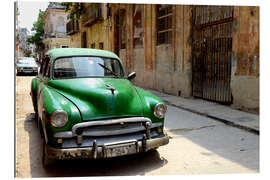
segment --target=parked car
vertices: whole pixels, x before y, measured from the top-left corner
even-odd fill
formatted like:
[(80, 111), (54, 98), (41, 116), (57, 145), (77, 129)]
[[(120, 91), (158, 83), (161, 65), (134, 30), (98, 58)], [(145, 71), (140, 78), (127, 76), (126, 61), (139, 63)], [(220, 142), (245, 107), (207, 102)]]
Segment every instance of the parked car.
[(31, 57), (21, 57), (20, 59), (19, 57), (16, 63), (16, 75), (18, 75), (24, 73), (28, 73), (37, 74), (38, 70), (38, 64), (37, 64), (35, 59)]
[(33, 78), (31, 86), (31, 95), (33, 104), (42, 138), (44, 139), (43, 156), (43, 164), (48, 165), (53, 163), (57, 160), (83, 158), (108, 158), (144, 152), (158, 148), (158, 147), (169, 143), (169, 139), (164, 130), (164, 119), (166, 111), (166, 105), (162, 100), (150, 93), (140, 88), (133, 85), (130, 80), (136, 77), (136, 72), (126, 75), (119, 57), (110, 51), (81, 48), (62, 48), (48, 51), (46, 57), (41, 65), (40, 71), (37, 77)]

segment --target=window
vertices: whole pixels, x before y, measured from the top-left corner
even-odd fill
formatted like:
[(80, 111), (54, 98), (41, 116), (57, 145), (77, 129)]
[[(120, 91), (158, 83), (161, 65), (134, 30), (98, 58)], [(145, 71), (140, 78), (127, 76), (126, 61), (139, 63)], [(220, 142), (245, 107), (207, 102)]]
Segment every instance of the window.
[(172, 5), (157, 5), (157, 43), (158, 45), (163, 44), (170, 44), (172, 41)]
[(120, 49), (124, 49), (126, 48), (125, 44), (126, 46), (126, 26), (125, 13), (126, 15), (125, 10), (120, 10), (119, 17), (120, 34)]
[(91, 46), (92, 49), (95, 49), (95, 43), (92, 43)]
[(104, 47), (102, 46), (104, 46), (103, 42), (100, 42), (99, 45), (99, 49), (103, 49)]
[(61, 45), (61, 48), (68, 48), (68, 45)]
[(140, 5), (136, 4), (137, 5), (134, 5), (133, 21), (134, 23), (134, 36), (133, 34), (134, 42), (134, 48), (143, 47), (144, 33), (144, 5)]
[(82, 32), (82, 38), (81, 36), (82, 39), (81, 44), (82, 42), (81, 47), (83, 48), (87, 48), (87, 39), (86, 35), (87, 37), (86, 32)]

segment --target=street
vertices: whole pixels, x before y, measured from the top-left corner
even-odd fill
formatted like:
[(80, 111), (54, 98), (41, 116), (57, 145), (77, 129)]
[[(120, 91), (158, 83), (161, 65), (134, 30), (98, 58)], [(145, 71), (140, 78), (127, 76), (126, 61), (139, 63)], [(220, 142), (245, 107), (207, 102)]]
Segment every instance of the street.
[(65, 177), (88, 176), (116, 176), (157, 175), (205, 174), (232, 173), (259, 173), (259, 136), (255, 134), (233, 127), (224, 124), (215, 120), (168, 105), (168, 110), (165, 121), (165, 127), (169, 136), (171, 137), (169, 144), (147, 153), (102, 160), (87, 160), (65, 161), (57, 163), (54, 167), (44, 168), (42, 165), (42, 144), (36, 122), (34, 120), (34, 113), (30, 95), (29, 95), (32, 76), (16, 76), (16, 177), (22, 178), (37, 177)]

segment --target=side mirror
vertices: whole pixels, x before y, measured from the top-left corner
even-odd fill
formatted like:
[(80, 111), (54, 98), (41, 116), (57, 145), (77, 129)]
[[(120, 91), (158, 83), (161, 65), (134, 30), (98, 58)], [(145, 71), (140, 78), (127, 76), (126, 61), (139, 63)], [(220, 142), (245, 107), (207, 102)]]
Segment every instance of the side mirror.
[(131, 80), (136, 77), (136, 72), (133, 72), (129, 74), (127, 78), (129, 79), (127, 80)]

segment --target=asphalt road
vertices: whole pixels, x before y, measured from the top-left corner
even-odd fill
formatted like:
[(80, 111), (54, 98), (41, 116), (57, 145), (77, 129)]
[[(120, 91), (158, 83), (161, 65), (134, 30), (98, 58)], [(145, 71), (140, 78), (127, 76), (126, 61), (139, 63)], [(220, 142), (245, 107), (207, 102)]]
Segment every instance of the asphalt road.
[(170, 175), (193, 174), (243, 173), (259, 173), (259, 136), (221, 123), (208, 118), (191, 113), (169, 105), (165, 125), (168, 133), (171, 138), (169, 144), (160, 148), (156, 151), (147, 153), (115, 158), (103, 160), (87, 160), (63, 161), (50, 168), (44, 168), (41, 161), (42, 153), (41, 142), (38, 130), (35, 122), (31, 100), (29, 93), (31, 80), (34, 76), (18, 76), (16, 80), (16, 177), (24, 178), (27, 177), (67, 177), (90, 176), (116, 176), (155, 175)]

